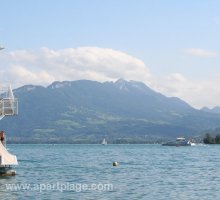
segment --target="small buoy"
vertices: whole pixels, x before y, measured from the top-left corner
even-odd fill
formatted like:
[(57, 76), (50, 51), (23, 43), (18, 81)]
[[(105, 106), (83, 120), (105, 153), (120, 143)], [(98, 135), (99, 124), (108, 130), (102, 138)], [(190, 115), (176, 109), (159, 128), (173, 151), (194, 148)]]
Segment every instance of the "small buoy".
[(113, 166), (119, 166), (119, 164), (116, 160), (114, 163), (113, 161)]

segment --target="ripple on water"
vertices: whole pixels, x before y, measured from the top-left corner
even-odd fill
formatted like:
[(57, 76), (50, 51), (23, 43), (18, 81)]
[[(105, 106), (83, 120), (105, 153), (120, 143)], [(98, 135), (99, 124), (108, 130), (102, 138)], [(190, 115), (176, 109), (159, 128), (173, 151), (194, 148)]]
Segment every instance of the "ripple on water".
[[(15, 178), (0, 178), (0, 191), (0, 199), (39, 199), (39, 193), (42, 199), (133, 199), (155, 199), (159, 200), (190, 199), (217, 199), (220, 195), (220, 156), (219, 154), (220, 146), (197, 146), (192, 148), (188, 147), (179, 148), (173, 147), (165, 147), (158, 145), (73, 145), (10, 145), (10, 150), (18, 155), (19, 165), (16, 169), (18, 174)], [(69, 191), (47, 190), (41, 192), (32, 190), (24, 191), (20, 190), (18, 191), (10, 192), (5, 189), (5, 184), (55, 184), (59, 183), (80, 184), (94, 184), (106, 183), (113, 184), (113, 190), (109, 191), (88, 190), (82, 191)], [(111, 166), (113, 161), (117, 161), (121, 164), (117, 167)]]

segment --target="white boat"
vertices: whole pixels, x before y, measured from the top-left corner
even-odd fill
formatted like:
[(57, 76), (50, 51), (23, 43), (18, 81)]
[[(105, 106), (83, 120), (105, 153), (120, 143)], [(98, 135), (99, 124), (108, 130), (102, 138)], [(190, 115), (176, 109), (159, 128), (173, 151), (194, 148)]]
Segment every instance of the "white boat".
[(176, 138), (176, 141), (173, 141), (161, 144), (164, 146), (178, 146), (176, 147), (183, 146), (193, 146), (196, 144), (191, 140), (187, 140), (183, 137), (178, 137), (180, 138)]
[[(10, 86), (8, 87), (1, 87), (0, 90), (0, 120), (1, 120), (6, 116), (10, 116), (17, 115), (18, 113), (18, 103), (17, 99), (14, 98), (13, 92)], [(4, 131), (1, 131), (0, 134), (0, 175), (15, 175), (16, 172), (12, 168), (13, 165), (18, 165), (17, 158), (16, 156), (8, 152), (7, 148), (6, 147), (6, 141)]]
[(101, 144), (103, 145), (107, 145), (107, 142), (105, 138), (104, 138)]

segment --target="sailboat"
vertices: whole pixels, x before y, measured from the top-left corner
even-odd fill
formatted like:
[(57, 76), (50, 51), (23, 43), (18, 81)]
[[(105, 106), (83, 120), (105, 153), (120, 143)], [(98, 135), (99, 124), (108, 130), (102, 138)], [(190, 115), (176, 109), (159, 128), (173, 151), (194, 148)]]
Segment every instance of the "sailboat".
[(102, 145), (107, 145), (107, 142), (105, 138), (104, 138), (102, 142)]
[[(18, 113), (18, 103), (17, 99), (14, 98), (13, 92), (11, 88), (11, 86), (7, 87), (0, 87), (0, 120), (1, 120), (6, 116), (10, 116), (17, 115)], [(5, 135), (4, 131), (0, 131), (0, 175), (15, 175), (16, 173), (16, 171), (12, 169), (13, 164), (14, 165), (18, 165), (17, 158), (16, 156), (8, 152), (7, 148), (6, 147)]]

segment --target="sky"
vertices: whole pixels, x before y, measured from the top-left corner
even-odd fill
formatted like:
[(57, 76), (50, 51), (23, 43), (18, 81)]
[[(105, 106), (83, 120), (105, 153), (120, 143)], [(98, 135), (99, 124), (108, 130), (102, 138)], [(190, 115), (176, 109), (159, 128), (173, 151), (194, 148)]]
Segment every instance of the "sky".
[(220, 106), (220, 0), (187, 0), (181, 1), (171, 0), (52, 0), (0, 0), (0, 44), (6, 48), (0, 51), (0, 85), (11, 84), (15, 88), (28, 84), (47, 86), (54, 81), (76, 80), (85, 79), (103, 82), (108, 81), (115, 81), (120, 78), (139, 81), (143, 82), (153, 89), (165, 95), (178, 97), (185, 101), (195, 108)]

